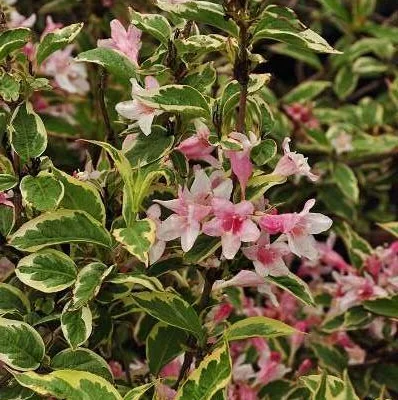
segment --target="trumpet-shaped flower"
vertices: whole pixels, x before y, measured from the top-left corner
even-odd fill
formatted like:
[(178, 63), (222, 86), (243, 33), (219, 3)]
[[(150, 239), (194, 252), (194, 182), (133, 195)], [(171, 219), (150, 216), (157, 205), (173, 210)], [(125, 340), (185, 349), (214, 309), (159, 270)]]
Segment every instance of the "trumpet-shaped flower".
[(288, 245), (282, 241), (277, 241), (271, 244), (269, 238), (269, 234), (262, 234), (257, 244), (242, 249), (245, 256), (250, 260), (252, 260), (257, 274), (261, 276), (266, 276), (270, 275), (275, 276), (282, 276), (288, 274), (289, 271), (283, 259), (284, 256), (289, 254), (290, 252)]
[(138, 65), (138, 57), (139, 51), (141, 47), (141, 31), (131, 24), (126, 30), (121, 23), (121, 22), (115, 19), (110, 22), (111, 32), (111, 39), (106, 39), (98, 40), (97, 46), (100, 47), (110, 48), (119, 51), (128, 57), (134, 65)]
[(210, 131), (207, 126), (198, 119), (195, 120), (196, 134), (188, 138), (181, 142), (177, 149), (182, 153), (183, 153), (188, 160), (202, 160), (206, 162), (215, 167), (219, 167), (219, 163), (217, 159), (210, 154), (215, 150), (215, 146), (211, 145), (209, 141)]
[(9, 192), (0, 192), (0, 205), (4, 205), (10, 207), (14, 207), (14, 206), (13, 202), (8, 199), (11, 199), (13, 196), (13, 192), (11, 191), (7, 191)]
[(215, 218), (203, 224), (203, 232), (210, 236), (221, 237), (223, 255), (227, 259), (233, 259), (236, 254), (239, 250), (242, 242), (254, 242), (259, 238), (260, 232), (257, 226), (250, 218), (254, 211), (254, 207), (250, 202), (246, 201), (236, 204), (234, 204), (228, 200), (215, 197), (212, 201), (212, 205)]
[(312, 235), (320, 233), (329, 229), (332, 224), (332, 220), (328, 217), (319, 213), (311, 213), (310, 210), (315, 204), (315, 200), (311, 199), (306, 202), (303, 210), (299, 213), (289, 213), (277, 215), (269, 215), (263, 216), (260, 220), (260, 226), (270, 234), (282, 233), (286, 235), (289, 247), (292, 252), (297, 255), (306, 257), (310, 259), (315, 259), (318, 254), (316, 246), (316, 241)]
[(143, 103), (138, 99), (134, 99), (135, 96), (139, 96), (141, 94), (146, 94), (148, 90), (154, 89), (159, 87), (159, 84), (156, 79), (148, 75), (145, 79), (145, 89), (139, 85), (136, 79), (131, 79), (132, 87), (132, 100), (121, 102), (116, 105), (116, 110), (120, 115), (128, 120), (135, 120), (143, 133), (147, 136), (151, 133), (151, 128), (153, 120), (156, 116), (161, 115), (163, 111), (149, 106)]
[(287, 177), (292, 175), (301, 176), (306, 176), (312, 181), (316, 181), (318, 178), (318, 176), (312, 173), (310, 167), (308, 163), (308, 159), (301, 154), (296, 152), (291, 152), (289, 144), (291, 140), (290, 138), (285, 138), (282, 146), (284, 151), (284, 154), (277, 164), (273, 172), (273, 174)]

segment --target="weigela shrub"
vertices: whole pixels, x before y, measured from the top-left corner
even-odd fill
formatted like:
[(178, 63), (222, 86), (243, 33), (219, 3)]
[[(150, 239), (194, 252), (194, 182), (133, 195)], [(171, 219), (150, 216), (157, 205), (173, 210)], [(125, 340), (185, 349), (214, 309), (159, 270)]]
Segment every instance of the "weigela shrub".
[[(398, 392), (397, 384), (383, 374), (388, 367), (397, 372), (394, 358), (398, 287), (398, 242), (372, 247), (360, 234), (368, 233), (376, 219), (387, 232), (398, 235), (387, 193), (394, 185), (373, 175), (380, 169), (391, 175), (397, 139), (391, 132), (395, 121), (386, 116), (390, 101), (362, 98), (360, 78), (388, 75), (388, 93), (397, 107), (396, 66), (390, 69), (396, 49), (393, 29), (386, 34), (386, 26), (367, 21), (373, 14), (377, 3), (359, 0), (349, 9), (340, 2), (320, 1), (318, 12), (333, 15), (332, 22), (346, 34), (332, 46), (313, 29), (306, 27), (289, 7), (254, 0), (215, 2), (183, 0), (156, 0), (157, 11), (144, 13), (110, 0), (88, 5), (87, 22), (68, 25), (45, 13), (79, 7), (61, 2), (44, 3), (39, 14), (21, 15), (11, 0), (2, 0), (0, 25), (1, 95), (0, 212), (1, 253), (0, 266), (0, 398), (5, 399), (232, 399), (359, 399), (367, 395), (385, 397)], [(317, 70), (319, 75), (296, 83), (282, 95), (265, 57), (267, 51), (295, 58)], [(362, 202), (360, 194), (368, 180), (361, 179), (368, 170), (374, 193)], [(378, 156), (385, 158), (380, 165), (373, 165)], [(350, 96), (361, 101), (352, 106)], [(313, 163), (304, 154), (312, 154)]]

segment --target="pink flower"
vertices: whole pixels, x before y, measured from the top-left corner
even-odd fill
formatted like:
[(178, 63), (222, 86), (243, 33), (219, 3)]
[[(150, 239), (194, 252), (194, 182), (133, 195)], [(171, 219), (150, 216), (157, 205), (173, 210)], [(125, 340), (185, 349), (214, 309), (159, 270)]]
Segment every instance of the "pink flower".
[(147, 136), (151, 133), (151, 128), (153, 121), (156, 116), (161, 115), (163, 111), (146, 105), (139, 100), (133, 97), (145, 94), (145, 96), (149, 90), (158, 88), (159, 84), (156, 79), (148, 75), (145, 79), (145, 89), (139, 85), (136, 79), (131, 79), (132, 87), (132, 94), (133, 100), (121, 102), (116, 105), (116, 111), (123, 117), (129, 120), (136, 120), (138, 125), (144, 134)]
[(182, 364), (181, 357), (177, 357), (170, 362), (164, 366), (160, 372), (160, 376), (163, 378), (177, 378), (179, 375), (181, 368)]
[(87, 79), (87, 71), (85, 65), (82, 63), (75, 62), (71, 54), (72, 53), (74, 46), (69, 44), (65, 49), (56, 51), (44, 61), (41, 67), (41, 72), (45, 75), (53, 77), (56, 84), (60, 88), (71, 94), (77, 94), (84, 95), (90, 88)]
[(10, 12), (10, 19), (8, 23), (8, 27), (11, 28), (25, 27), (29, 28), (33, 26), (35, 24), (36, 20), (36, 14), (31, 14), (28, 18), (20, 14), (19, 14), (15, 9)]
[(268, 234), (262, 234), (257, 244), (253, 246), (247, 247), (242, 249), (243, 253), (248, 259), (252, 260), (257, 274), (261, 276), (266, 276), (270, 275), (275, 276), (282, 276), (288, 274), (289, 271), (283, 259), (284, 256), (290, 253), (289, 248), (286, 243), (281, 241), (279, 242), (270, 243)]
[(229, 303), (222, 303), (214, 309), (213, 317), (213, 322), (217, 324), (227, 319), (230, 315), (234, 309), (234, 307)]
[(132, 25), (129, 26), (127, 31), (123, 26), (117, 19), (113, 19), (110, 24), (111, 28), (111, 38), (109, 39), (98, 40), (97, 44), (99, 48), (100, 47), (110, 48), (119, 51), (128, 57), (133, 64), (138, 65), (138, 54), (141, 47), (141, 31)]
[(208, 203), (207, 199), (211, 192), (211, 183), (204, 170), (200, 170), (195, 173), (195, 178), (190, 190), (179, 188), (178, 198), (173, 200), (165, 201), (156, 200), (158, 203), (171, 210), (175, 213), (162, 222), (158, 230), (157, 235), (158, 239), (168, 241), (181, 237), (181, 245), (184, 252), (189, 251), (193, 245), (200, 232), (200, 223), (211, 211), (211, 207)]
[(306, 359), (302, 361), (297, 370), (297, 377), (305, 375), (314, 367), (313, 363), (310, 359)]
[[(149, 264), (152, 264), (159, 260), (163, 254), (167, 243), (163, 240), (156, 238), (155, 242), (152, 246), (149, 252)], [(154, 204), (148, 208), (147, 213), (148, 218), (152, 220), (155, 223), (157, 231), (160, 228), (161, 222), (160, 220), (161, 212), (160, 206), (158, 204)]]
[(156, 399), (161, 400), (173, 400), (175, 397), (177, 393), (175, 390), (166, 385), (162, 383), (158, 383), (156, 386)]
[(229, 150), (225, 152), (230, 161), (232, 170), (238, 179), (240, 184), (243, 198), (245, 197), (245, 192), (248, 181), (252, 174), (253, 170), (253, 165), (250, 158), (250, 152), (252, 148), (259, 142), (253, 133), (250, 133), (250, 137), (238, 132), (233, 132), (228, 136), (232, 139), (236, 140), (244, 149), (236, 151), (232, 150)]
[(281, 233), (285, 234), (288, 240), (289, 247), (292, 252), (298, 256), (303, 256), (314, 260), (317, 256), (316, 241), (312, 235), (320, 233), (329, 229), (332, 224), (332, 220), (328, 217), (322, 214), (309, 212), (311, 208), (315, 205), (315, 200), (311, 199), (306, 202), (303, 210), (299, 213), (289, 213), (278, 215), (269, 215), (263, 216), (260, 220), (260, 226), (271, 234)]
[(13, 272), (14, 274), (15, 266), (7, 257), (6, 257), (1, 257), (0, 260), (0, 282), (4, 282)]
[(63, 27), (63, 24), (61, 23), (55, 23), (52, 18), (52, 16), (47, 16), (46, 19), (46, 24), (45, 28), (42, 33), (42, 38), (49, 33), (51, 33), (58, 29)]
[(290, 147), (289, 144), (291, 140), (290, 138), (285, 138), (282, 145), (284, 152), (284, 154), (277, 164), (273, 172), (274, 175), (278, 175), (286, 177), (293, 175), (302, 176), (306, 176), (312, 181), (316, 181), (319, 177), (310, 172), (310, 167), (307, 160), (302, 154), (290, 151)]
[(240, 354), (234, 362), (233, 365), (232, 372), (233, 380), (236, 382), (245, 382), (255, 377), (255, 373), (251, 364), (245, 362), (246, 356), (245, 354)]
[(349, 365), (356, 365), (361, 364), (365, 361), (366, 355), (366, 351), (364, 350), (354, 342), (352, 340), (346, 332), (341, 331), (336, 333), (335, 338), (336, 343), (343, 347), (347, 353), (349, 357)]
[(319, 122), (314, 116), (311, 107), (298, 103), (293, 103), (295, 104), (285, 106), (285, 110), (289, 117), (297, 124), (303, 125), (310, 129), (315, 129), (319, 128)]
[(252, 242), (257, 240), (260, 236), (260, 232), (255, 223), (250, 218), (254, 211), (253, 205), (247, 201), (243, 201), (237, 204), (234, 204), (228, 200), (215, 197), (212, 201), (212, 205), (215, 218), (203, 224), (203, 232), (210, 236), (221, 237), (223, 255), (227, 259), (233, 259), (240, 247), (242, 242)]
[(13, 197), (13, 191), (11, 190), (7, 192), (0, 192), (0, 205), (2, 205), (10, 207), (14, 207), (14, 206), (13, 202), (8, 199), (14, 198)]
[(123, 377), (124, 375), (124, 371), (121, 365), (118, 361), (116, 361), (112, 360), (108, 362), (108, 364), (111, 370), (112, 374), (115, 379), (119, 379)]
[(353, 136), (344, 131), (342, 131), (337, 135), (333, 137), (330, 141), (336, 152), (339, 155), (343, 153), (349, 152), (353, 150), (352, 137)]
[(280, 353), (272, 351), (268, 349), (262, 353), (258, 362), (259, 370), (256, 375), (257, 375), (255, 383), (257, 384), (266, 385), (271, 382), (283, 378), (284, 375), (290, 371), (290, 369), (285, 367), (281, 362), (281, 357)]
[(258, 398), (258, 394), (256, 390), (248, 385), (243, 383), (242, 383), (234, 385), (230, 385), (228, 388), (228, 400), (257, 400)]
[(202, 160), (207, 162), (211, 165), (218, 168), (220, 164), (216, 158), (210, 155), (215, 150), (215, 146), (211, 145), (209, 141), (210, 131), (207, 126), (198, 119), (194, 121), (196, 129), (196, 134), (188, 138), (181, 142), (179, 146), (175, 147), (182, 153), (183, 153), (188, 160)]

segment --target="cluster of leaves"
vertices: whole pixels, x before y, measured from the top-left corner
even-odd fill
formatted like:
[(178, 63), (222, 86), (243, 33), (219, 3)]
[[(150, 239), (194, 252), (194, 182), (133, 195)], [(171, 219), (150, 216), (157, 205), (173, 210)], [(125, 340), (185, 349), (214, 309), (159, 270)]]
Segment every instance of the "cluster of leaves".
[[(25, 21), (6, 0), (0, 0), (3, 23), (0, 27), (1, 96), (0, 209), (1, 256), (0, 261), (0, 398), (5, 399), (220, 399), (224, 398), (305, 399), (355, 399), (396, 395), (394, 343), (398, 291), (393, 280), (398, 271), (398, 246), (373, 249), (366, 238), (379, 245), (382, 231), (398, 237), (397, 211), (391, 195), (396, 188), (398, 82), (396, 62), (397, 28), (374, 21), (378, 1), (357, 0), (349, 4), (339, 0), (320, 0), (314, 7), (295, 3), (313, 27), (307, 28), (290, 8), (259, 1), (225, 1), (157, 0), (152, 13), (125, 8), (122, 1), (103, 1), (99, 7), (90, 5), (86, 25), (77, 22), (62, 28), (49, 19), (39, 40)], [(282, 261), (284, 271), (253, 272), (246, 246), (238, 254), (240, 242), (258, 242), (241, 234), (236, 252), (230, 249), (244, 218), (252, 220), (267, 234), (284, 233), (273, 245), (290, 246)], [(218, 185), (231, 186), (233, 206), (252, 204), (250, 216), (212, 209), (211, 215), (222, 219), (225, 237), (204, 227), (212, 221), (194, 216), (196, 208)], [(309, 227), (319, 213), (298, 212), (307, 198), (316, 197), (324, 214), (333, 215), (342, 256), (314, 240)], [(295, 60), (296, 78), (283, 82), (272, 68), (276, 55)], [(41, 14), (79, 9), (79, 2), (50, 1), (41, 6)], [(299, 176), (314, 177), (304, 156), (290, 151), (285, 136), (293, 137), (299, 151), (309, 155), (319, 180), (314, 184)], [(356, 363), (351, 350), (359, 350), (352, 337), (365, 349), (380, 356)], [(301, 232), (271, 225), (276, 207), (284, 218)], [(175, 212), (161, 222), (153, 207), (155, 200)], [(286, 260), (292, 254), (309, 257), (314, 247), (320, 254), (311, 263)], [(115, 14), (129, 26), (128, 30), (112, 20), (112, 39), (101, 40)], [(332, 37), (333, 47), (319, 34), (331, 28), (340, 32)], [(200, 192), (200, 172), (212, 185), (208, 193)], [(378, 327), (378, 343), (359, 339)], [(173, 232), (165, 234), (167, 220), (174, 221)], [(307, 229), (306, 243), (293, 241)], [(178, 365), (178, 373), (165, 372), (171, 365)], [(383, 230), (374, 237), (375, 221)], [(307, 339), (298, 331), (311, 331)], [(308, 215), (305, 225), (296, 222)], [(284, 312), (277, 313), (276, 300)], [(285, 155), (276, 154), (283, 145)], [(43, 14), (37, 24), (44, 26)]]

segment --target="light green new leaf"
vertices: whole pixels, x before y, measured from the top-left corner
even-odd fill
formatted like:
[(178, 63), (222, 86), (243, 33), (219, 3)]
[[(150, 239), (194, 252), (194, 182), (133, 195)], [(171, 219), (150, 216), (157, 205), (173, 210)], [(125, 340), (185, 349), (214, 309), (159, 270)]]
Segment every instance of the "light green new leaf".
[(122, 244), (127, 251), (138, 258), (142, 262), (148, 265), (149, 259), (148, 253), (155, 240), (156, 225), (151, 219), (145, 219), (136, 221), (127, 228), (113, 230), (113, 234), (116, 240)]
[(167, 46), (172, 34), (172, 29), (168, 21), (164, 16), (157, 14), (142, 14), (136, 11), (129, 7), (130, 19), (131, 23), (136, 26), (141, 30), (148, 33), (157, 39), (162, 43)]
[(31, 31), (27, 28), (20, 27), (20, 28), (11, 29), (5, 31), (0, 34), (0, 60), (1, 60), (11, 53), (11, 52), (24, 46), (29, 40), (31, 36)]
[(159, 322), (153, 327), (146, 340), (146, 356), (151, 374), (158, 375), (163, 367), (183, 352), (188, 336), (187, 332), (161, 322)]
[(34, 372), (28, 372), (15, 375), (15, 377), (20, 384), (44, 396), (53, 396), (60, 399), (71, 400), (122, 400), (121, 396), (111, 383), (99, 376), (86, 371), (66, 370), (53, 371), (49, 374), (41, 375)]
[(144, 292), (132, 295), (132, 298), (137, 305), (155, 318), (168, 324), (192, 333), (194, 335), (201, 341), (204, 339), (204, 335), (202, 325), (198, 316), (194, 309), (186, 301), (176, 294), (168, 292), (160, 292), (154, 291), (152, 292)]
[(116, 78), (123, 80), (127, 82), (132, 78), (136, 76), (136, 71), (137, 67), (122, 53), (112, 49), (108, 48), (95, 48), (97, 49), (92, 49), (79, 54), (75, 59), (76, 61), (81, 62), (87, 62), (96, 64), (101, 66), (107, 70), (110, 74)]
[(260, 316), (258, 317), (248, 317), (233, 324), (225, 330), (224, 335), (225, 339), (229, 341), (238, 340), (256, 337), (263, 337), (268, 338), (289, 335), (297, 333), (296, 329), (289, 326), (280, 321)]
[(346, 222), (339, 224), (335, 224), (334, 228), (343, 241), (345, 245), (349, 255), (352, 265), (360, 269), (368, 256), (372, 254), (373, 250), (369, 243), (364, 239), (357, 234)]
[(16, 175), (8, 174), (0, 174), (0, 191), (5, 191), (11, 189), (17, 185), (18, 183), (18, 179), (14, 176)]
[(45, 346), (41, 337), (37, 331), (29, 325), (23, 322), (6, 319), (0, 317), (0, 360), (13, 369), (20, 371), (25, 371), (37, 369), (40, 365), (45, 353)]
[(56, 51), (65, 48), (68, 44), (72, 43), (83, 27), (84, 23), (77, 23), (56, 30), (52, 32), (45, 35), (40, 42), (37, 49), (36, 59), (39, 66), (48, 56), (49, 56)]
[(63, 370), (68, 369), (78, 371), (86, 371), (102, 377), (108, 381), (113, 382), (113, 377), (111, 371), (106, 361), (96, 353), (88, 349), (82, 348), (76, 349), (66, 349), (56, 354), (51, 361), (50, 367), (55, 370)]
[(356, 203), (358, 202), (359, 198), (359, 192), (358, 181), (353, 171), (350, 167), (343, 163), (337, 163), (335, 167), (333, 176), (337, 185), (345, 196), (349, 199)]
[(394, 236), (398, 238), (398, 221), (396, 222), (391, 222), (382, 224), (378, 224), (381, 228), (387, 231), (393, 235)]
[(42, 171), (38, 176), (32, 176), (28, 175), (22, 178), (20, 185), (21, 194), (26, 203), (40, 211), (51, 211), (57, 208), (64, 195), (64, 185), (56, 179), (52, 174)]
[(18, 100), (20, 92), (20, 81), (12, 75), (7, 73), (3, 73), (0, 77), (0, 95), (4, 101), (9, 102), (14, 102)]
[(340, 52), (332, 48), (323, 38), (313, 31), (305, 27), (297, 18), (296, 14), (291, 10), (287, 8), (274, 5), (270, 5), (264, 11), (259, 22), (254, 26), (253, 35), (253, 42), (257, 41), (261, 39), (271, 39), (301, 48), (306, 48), (315, 51), (325, 53), (333, 53), (338, 54)]
[(73, 295), (71, 303), (69, 307), (70, 310), (74, 310), (80, 308), (85, 305), (97, 295), (101, 287), (103, 281), (112, 271), (113, 267), (107, 267), (106, 265), (99, 262), (93, 262), (84, 267), (79, 271), (73, 291)]
[(73, 210), (79, 210), (87, 212), (89, 214), (104, 225), (106, 216), (105, 207), (100, 194), (94, 185), (89, 182), (81, 181), (57, 169), (53, 168), (54, 175), (62, 184), (64, 188), (64, 195), (59, 205), (62, 208)]
[(232, 368), (228, 345), (226, 341), (224, 341), (221, 346), (205, 357), (197, 369), (192, 372), (178, 391), (175, 400), (211, 400), (216, 393), (226, 387), (231, 378), (231, 372)]
[(62, 312), (61, 317), (61, 328), (64, 336), (67, 341), (72, 348), (76, 348), (85, 343), (90, 336), (92, 331), (92, 314), (89, 307), (85, 306), (79, 309), (75, 310), (69, 310), (70, 304), (69, 301), (65, 306)]
[(156, 277), (147, 276), (143, 274), (131, 273), (120, 273), (112, 277), (108, 282), (116, 284), (133, 284), (139, 285), (147, 289), (154, 291), (163, 291), (164, 289), (162, 284)]
[(200, 92), (194, 88), (184, 85), (168, 85), (157, 88), (151, 89), (135, 95), (135, 98), (139, 99), (141, 102), (150, 107), (172, 113), (186, 114), (195, 117), (203, 117), (207, 119), (211, 119), (211, 114), (210, 105)]
[(12, 246), (22, 251), (34, 252), (48, 246), (64, 243), (91, 243), (110, 248), (112, 243), (110, 235), (97, 220), (93, 219), (90, 215), (82, 211), (62, 210), (45, 213), (21, 226), (11, 237), (9, 243)]
[(139, 386), (131, 390), (124, 396), (123, 400), (140, 400), (143, 395), (151, 388), (155, 385), (155, 382), (150, 382), (150, 383)]
[(219, 4), (207, 1), (190, 1), (173, 4), (167, 0), (157, 0), (156, 3), (158, 7), (165, 11), (172, 13), (188, 20), (192, 20), (201, 23), (216, 27), (236, 37), (238, 36), (238, 28), (235, 22), (231, 19), (226, 19), (223, 7)]
[(30, 310), (30, 304), (28, 299), (23, 292), (16, 287), (12, 285), (4, 283), (0, 283), (0, 315), (5, 315), (3, 314), (17, 312), (22, 315), (27, 314)]
[(71, 286), (75, 282), (77, 274), (76, 266), (72, 259), (62, 252), (52, 249), (45, 249), (25, 257), (20, 260), (15, 271), (18, 278), (26, 285), (45, 293), (51, 293), (61, 291)]
[(283, 276), (269, 276), (265, 277), (265, 280), (272, 283), (289, 292), (304, 303), (311, 306), (315, 305), (311, 292), (307, 284), (292, 272), (287, 275)]
[(329, 81), (309, 81), (301, 84), (296, 87), (288, 93), (283, 97), (283, 101), (287, 103), (306, 102), (312, 100), (321, 93), (332, 85)]
[(46, 129), (39, 115), (35, 113), (31, 103), (25, 102), (16, 108), (12, 116), (8, 126), (8, 130), (10, 137), (10, 143), (17, 154), (25, 161), (35, 157), (39, 157), (45, 150), (47, 146), (47, 136)]

